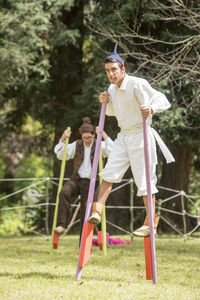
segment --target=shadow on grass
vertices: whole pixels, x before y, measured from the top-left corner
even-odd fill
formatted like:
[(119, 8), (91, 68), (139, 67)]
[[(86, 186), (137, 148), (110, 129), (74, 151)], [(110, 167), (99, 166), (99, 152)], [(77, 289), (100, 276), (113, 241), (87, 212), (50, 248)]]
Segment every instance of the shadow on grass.
[(34, 278), (40, 278), (45, 279), (43, 278), (50, 279), (70, 279), (71, 281), (72, 277), (73, 276), (65, 274), (61, 275), (54, 275), (50, 273), (42, 272), (38, 272), (20, 273), (15, 273), (3, 272), (5, 273), (0, 273), (0, 277), (11, 277), (17, 279)]
[[(20, 273), (15, 273), (3, 272), (5, 273), (0, 273), (0, 277), (7, 277), (11, 279), (16, 279), (21, 280), (29, 278), (47, 279), (48, 281), (49, 279), (56, 280), (63, 280), (72, 282), (73, 281), (81, 284), (84, 282), (94, 281), (97, 280), (95, 274), (91, 275), (86, 274), (82, 276), (81, 280), (77, 281), (75, 278), (75, 274), (74, 272), (74, 276), (66, 274), (60, 275), (56, 275), (49, 273), (44, 272), (40, 272)], [(98, 273), (98, 281), (105, 282), (115, 282), (117, 279), (113, 276), (103, 275), (101, 276), (100, 277)]]

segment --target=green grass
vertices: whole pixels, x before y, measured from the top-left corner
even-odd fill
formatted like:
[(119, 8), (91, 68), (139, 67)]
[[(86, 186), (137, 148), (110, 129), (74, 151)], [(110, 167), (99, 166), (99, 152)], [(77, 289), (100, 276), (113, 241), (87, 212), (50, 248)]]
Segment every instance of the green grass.
[[(69, 236), (59, 242), (59, 249), (51, 251), (49, 242), (42, 239), (0, 239), (0, 299), (46, 299), (50, 300), (57, 299), (101, 299), (124, 299), (193, 299), (200, 299), (200, 239), (191, 239), (186, 241), (179, 239), (156, 239), (157, 274), (158, 282), (155, 286), (152, 281), (146, 280), (144, 258), (144, 254), (143, 239), (135, 238), (131, 246), (119, 245), (113, 245), (108, 248), (106, 259), (97, 247), (93, 247), (90, 262), (84, 267), (80, 281), (75, 280), (78, 256), (78, 236)], [(129, 237), (121, 236), (122, 239), (129, 240)]]

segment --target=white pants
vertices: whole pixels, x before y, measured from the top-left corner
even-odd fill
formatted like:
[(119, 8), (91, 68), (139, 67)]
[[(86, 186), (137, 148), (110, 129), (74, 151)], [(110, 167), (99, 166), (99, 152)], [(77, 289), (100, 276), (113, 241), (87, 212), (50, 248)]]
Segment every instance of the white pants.
[[(114, 183), (119, 183), (122, 179), (129, 166), (131, 166), (131, 168), (135, 182), (138, 189), (137, 196), (147, 195), (146, 177), (145, 170), (144, 152), (143, 131), (141, 130), (138, 132), (129, 134), (119, 133), (115, 141), (108, 159), (107, 163), (105, 167), (99, 175), (106, 181)], [(156, 171), (157, 157), (156, 150), (155, 139), (152, 133), (150, 131), (149, 135), (150, 155), (151, 183), (152, 194), (157, 193), (156, 182), (157, 182)]]

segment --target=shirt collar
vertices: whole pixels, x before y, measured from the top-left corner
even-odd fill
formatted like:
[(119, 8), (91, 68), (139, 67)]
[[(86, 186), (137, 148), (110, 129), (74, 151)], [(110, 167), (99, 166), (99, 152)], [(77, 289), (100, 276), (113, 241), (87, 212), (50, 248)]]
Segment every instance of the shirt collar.
[(95, 141), (93, 141), (90, 146), (86, 146), (86, 145), (87, 144), (83, 143), (84, 144), (84, 148), (89, 149), (91, 149), (94, 142)]
[(125, 73), (125, 76), (122, 82), (120, 87), (119, 88), (116, 84), (115, 87), (116, 88), (117, 88), (121, 90), (126, 90), (127, 85), (128, 81), (129, 75)]

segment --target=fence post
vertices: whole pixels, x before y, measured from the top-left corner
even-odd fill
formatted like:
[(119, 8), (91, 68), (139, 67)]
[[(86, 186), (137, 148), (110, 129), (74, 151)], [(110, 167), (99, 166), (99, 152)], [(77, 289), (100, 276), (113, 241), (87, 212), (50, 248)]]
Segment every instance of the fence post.
[(181, 202), (183, 217), (183, 224), (184, 236), (187, 237), (186, 231), (187, 233), (186, 222), (186, 213), (184, 203), (184, 198), (185, 192), (183, 191), (181, 191)]
[(158, 199), (158, 205), (157, 214), (160, 218), (161, 213), (162, 199)]
[(46, 202), (45, 217), (45, 227), (46, 233), (49, 237), (49, 221), (48, 223), (49, 219), (49, 177), (47, 177), (46, 186)]

